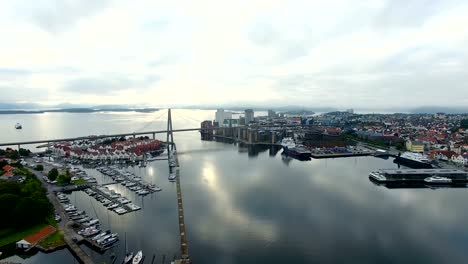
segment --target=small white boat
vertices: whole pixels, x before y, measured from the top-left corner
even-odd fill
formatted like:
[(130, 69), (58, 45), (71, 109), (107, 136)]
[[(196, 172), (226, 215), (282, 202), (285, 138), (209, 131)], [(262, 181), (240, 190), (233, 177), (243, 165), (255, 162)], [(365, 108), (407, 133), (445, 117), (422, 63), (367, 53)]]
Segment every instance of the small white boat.
[(22, 129), (22, 125), (20, 123), (16, 123), (15, 128), (18, 129)]
[(125, 264), (129, 264), (132, 260), (134, 255), (133, 256), (133, 252), (128, 252), (125, 256), (123, 263)]
[(176, 173), (175, 172), (171, 172), (173, 173), (170, 173), (169, 178), (168, 176), (169, 181), (175, 181), (176, 177)]
[(115, 203), (114, 203), (108, 206), (108, 208), (109, 210), (119, 207), (119, 204)]
[(140, 264), (142, 260), (143, 256), (141, 249), (140, 251), (138, 251), (136, 255), (134, 257), (132, 261), (132, 264)]
[(148, 187), (148, 188), (153, 191), (158, 192), (162, 190), (161, 188), (153, 184)]
[(432, 177), (425, 178), (424, 181), (429, 184), (448, 184), (452, 183), (452, 180), (448, 178), (444, 177), (434, 176), (430, 176)]
[(370, 173), (369, 176), (370, 177), (377, 181), (382, 182), (387, 181), (387, 178), (383, 175), (377, 171), (374, 171)]

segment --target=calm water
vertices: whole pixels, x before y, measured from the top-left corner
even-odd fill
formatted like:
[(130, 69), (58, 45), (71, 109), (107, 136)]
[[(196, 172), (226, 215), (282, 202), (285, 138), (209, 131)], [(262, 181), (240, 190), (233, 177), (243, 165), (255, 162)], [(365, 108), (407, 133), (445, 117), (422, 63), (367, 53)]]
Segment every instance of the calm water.
[[(197, 132), (175, 133), (181, 168), (183, 196), (190, 254), (194, 263), (404, 263), (464, 263), (467, 258), (468, 231), (464, 228), (468, 213), (466, 209), (468, 189), (389, 189), (373, 185), (368, 179), (369, 171), (379, 168), (392, 168), (396, 166), (392, 161), (369, 157), (314, 160), (306, 162), (283, 160), (279, 152), (267, 150), (260, 151), (245, 149), (231, 144), (201, 141)], [(168, 259), (178, 254), (178, 236), (175, 185), (167, 181), (167, 162), (156, 161), (146, 168), (128, 168), (149, 181), (160, 185), (164, 191), (141, 198), (120, 185), (109, 186), (144, 208), (139, 211), (121, 216), (108, 211), (99, 203), (82, 192), (74, 192), (70, 200), (81, 209), (100, 219), (104, 227), (119, 233), (121, 242), (119, 246), (101, 255), (86, 249), (97, 262), (110, 262), (110, 254), (114, 251), (120, 263), (125, 249), (124, 237), (126, 233), (128, 249), (136, 251), (142, 248), (149, 264), (154, 253), (160, 263), (163, 255)], [(165, 120), (155, 120), (161, 113), (137, 113), (52, 114), (30, 115), (0, 115), (0, 142), (123, 132), (165, 128)], [(214, 118), (214, 111), (190, 110), (173, 110), (174, 128), (198, 126), (201, 120)], [(66, 250), (47, 255), (37, 254), (24, 263), (53, 263), (59, 258), (64, 263), (74, 262)], [(108, 182), (110, 178), (89, 170), (101, 182)], [(20, 132), (14, 129), (15, 122), (21, 122), (24, 128)], [(51, 262), (44, 262), (44, 257), (50, 258)]]

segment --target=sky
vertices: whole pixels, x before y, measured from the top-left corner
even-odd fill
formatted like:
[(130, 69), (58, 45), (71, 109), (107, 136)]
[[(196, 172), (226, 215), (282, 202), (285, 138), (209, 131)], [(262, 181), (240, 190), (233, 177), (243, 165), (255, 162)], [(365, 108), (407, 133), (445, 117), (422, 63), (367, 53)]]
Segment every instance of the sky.
[(64, 103), (85, 104), (126, 104), (152, 106), (179, 105), (280, 105), (297, 105), (313, 107), (361, 108), (405, 108), (423, 106), (468, 106), (468, 1), (403, 0), (349, 1), (334, 0), (326, 1), (264, 0), (213, 1), (201, 0), (193, 1), (45, 0), (2, 0), (0, 6), (0, 102), (17, 103), (36, 103), (51, 105)]

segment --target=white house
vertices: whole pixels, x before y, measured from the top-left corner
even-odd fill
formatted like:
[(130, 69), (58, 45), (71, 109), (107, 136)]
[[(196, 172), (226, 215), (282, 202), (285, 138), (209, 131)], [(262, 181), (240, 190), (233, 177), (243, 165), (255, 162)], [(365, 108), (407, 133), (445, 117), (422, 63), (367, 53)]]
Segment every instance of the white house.
[(451, 157), (451, 161), (459, 165), (464, 165), (468, 164), (468, 157), (465, 158), (463, 155), (455, 154)]
[(16, 248), (23, 249), (27, 249), (31, 247), (31, 243), (30, 243), (27, 241), (23, 239), (17, 242), (16, 243)]

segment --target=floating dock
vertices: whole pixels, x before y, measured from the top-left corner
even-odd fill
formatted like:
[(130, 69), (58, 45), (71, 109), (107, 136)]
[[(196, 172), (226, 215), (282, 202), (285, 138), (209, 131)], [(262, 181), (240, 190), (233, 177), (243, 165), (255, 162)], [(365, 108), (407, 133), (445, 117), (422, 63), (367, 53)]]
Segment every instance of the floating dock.
[[(93, 192), (87, 191), (84, 192), (86, 193), (100, 202), (110, 210), (120, 215), (134, 211), (140, 210), (140, 207), (132, 203), (131, 201), (117, 193), (112, 193), (107, 187), (99, 186), (94, 186), (89, 189)], [(112, 207), (113, 203), (115, 205)]]
[(374, 171), (369, 174), (369, 177), (371, 181), (379, 183), (392, 184), (392, 183), (397, 184), (438, 184), (438, 182), (433, 182), (433, 183), (425, 181), (428, 177), (442, 177), (450, 180), (450, 182), (444, 184), (464, 184), (468, 183), (468, 173), (464, 171), (455, 169), (379, 169), (381, 170)]
[(311, 155), (312, 158), (316, 159), (333, 158), (348, 157), (367, 156), (372, 155), (372, 153), (326, 153), (328, 154), (322, 153), (316, 153), (312, 152)]

